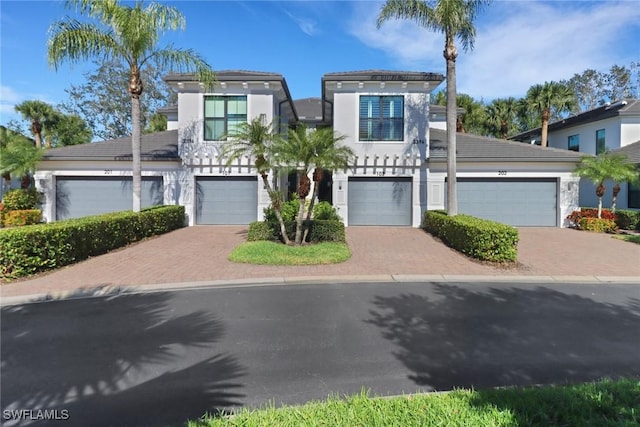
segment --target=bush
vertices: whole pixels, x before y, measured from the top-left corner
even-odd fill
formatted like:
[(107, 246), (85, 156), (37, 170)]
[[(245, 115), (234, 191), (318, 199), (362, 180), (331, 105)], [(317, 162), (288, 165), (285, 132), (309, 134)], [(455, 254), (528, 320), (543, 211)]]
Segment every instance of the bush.
[(343, 222), (339, 220), (323, 220), (317, 219), (312, 221), (310, 225), (309, 238), (310, 242), (346, 242), (345, 226)]
[(621, 229), (628, 230), (633, 230), (637, 228), (640, 224), (640, 211), (626, 210), (616, 210), (616, 217), (615, 221), (617, 226)]
[(321, 201), (314, 206), (313, 213), (313, 218), (317, 220), (323, 220), (342, 221), (342, 218), (338, 214), (334, 206), (332, 206), (329, 202), (325, 201)]
[(275, 240), (275, 238), (273, 230), (268, 223), (260, 221), (255, 221), (249, 225), (247, 237), (247, 241), (263, 241), (261, 240), (270, 241)]
[(3, 221), (4, 226), (9, 227), (13, 227), (31, 225), (36, 224), (40, 222), (42, 217), (42, 212), (38, 209), (30, 209), (26, 210), (13, 210), (6, 212), (3, 216)]
[(130, 211), (93, 216), (47, 224), (41, 224), (0, 231), (0, 277), (7, 278), (21, 277), (71, 264), (92, 256), (100, 255), (144, 238), (165, 233), (184, 226), (185, 222), (184, 206), (165, 206), (134, 213)]
[(17, 210), (27, 210), (36, 209), (39, 205), (43, 194), (32, 188), (30, 189), (16, 189), (8, 191), (3, 197), (4, 209), (8, 211)]
[(426, 231), (439, 238), (447, 245), (471, 257), (482, 260), (499, 262), (508, 261), (515, 261), (517, 257), (518, 232), (516, 228), (489, 220), (485, 220), (462, 214), (451, 217), (441, 211), (427, 211), (424, 216), (422, 226)]
[(581, 230), (597, 232), (615, 232), (617, 228), (616, 222), (610, 219), (585, 217), (580, 219), (579, 227)]
[[(571, 222), (571, 226), (576, 228), (580, 228), (580, 222), (582, 218), (597, 218), (597, 208), (580, 208), (580, 210), (576, 210), (566, 217)], [(615, 221), (617, 215), (608, 209), (602, 209), (601, 218), (604, 219)]]

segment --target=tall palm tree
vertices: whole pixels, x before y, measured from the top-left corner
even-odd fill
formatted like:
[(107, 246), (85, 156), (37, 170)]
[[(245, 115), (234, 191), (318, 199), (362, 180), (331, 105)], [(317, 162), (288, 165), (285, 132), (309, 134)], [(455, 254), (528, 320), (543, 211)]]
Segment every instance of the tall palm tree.
[(525, 103), (529, 109), (535, 111), (539, 116), (541, 120), (541, 146), (547, 147), (548, 126), (551, 118), (564, 112), (568, 112), (575, 108), (577, 104), (576, 97), (572, 89), (567, 85), (553, 81), (531, 86), (525, 97)]
[(169, 30), (185, 29), (186, 24), (185, 19), (178, 9), (162, 4), (153, 2), (144, 7), (143, 1), (136, 1), (133, 6), (124, 5), (117, 0), (67, 0), (67, 6), (96, 21), (85, 23), (69, 17), (52, 24), (48, 45), (48, 55), (50, 64), (57, 69), (62, 62), (66, 60), (75, 63), (95, 58), (103, 58), (124, 63), (129, 70), (129, 81), (123, 83), (131, 97), (132, 141), (133, 211), (139, 213), (141, 202), (141, 112), (140, 97), (144, 90), (140, 71), (149, 65), (180, 72), (195, 72), (200, 81), (208, 87), (212, 85), (215, 77), (211, 68), (204, 59), (191, 50), (178, 49), (170, 45), (163, 47), (158, 46), (160, 36)]
[(514, 97), (508, 97), (510, 98), (495, 99), (487, 107), (487, 130), (495, 137), (499, 137), (506, 140), (510, 134), (516, 130), (516, 123), (518, 111), (518, 103)]
[(265, 116), (261, 115), (248, 122), (243, 122), (237, 125), (235, 130), (226, 136), (226, 140), (222, 146), (221, 157), (227, 157), (226, 165), (228, 166), (242, 157), (247, 156), (254, 159), (254, 166), (261, 177), (265, 188), (270, 198), (271, 204), (279, 223), (281, 234), (286, 245), (291, 243), (288, 237), (281, 213), (281, 196), (272, 186), (268, 176), (269, 172), (276, 166), (274, 162), (275, 154), (274, 146), (280, 141), (280, 136), (273, 131), (273, 123), (267, 123)]
[(48, 123), (52, 118), (54, 114), (54, 110), (52, 106), (42, 101), (36, 100), (28, 100), (16, 105), (15, 106), (15, 111), (21, 114), (24, 120), (29, 121), (31, 124), (30, 128), (35, 140), (35, 145), (38, 149), (42, 147), (43, 130), (45, 123)]
[(455, 42), (456, 38), (460, 41), (465, 51), (473, 49), (476, 33), (473, 23), (477, 15), (485, 6), (489, 4), (491, 0), (440, 0), (436, 1), (416, 0), (387, 0), (380, 10), (377, 21), (378, 29), (386, 21), (393, 18), (410, 20), (429, 30), (445, 34), (445, 46), (443, 54), (446, 61), (447, 99), (447, 167), (448, 187), (447, 191), (448, 201), (447, 211), (449, 215), (457, 215), (456, 155), (456, 77), (455, 62), (458, 55), (458, 51)]
[(599, 154), (595, 157), (591, 156), (583, 156), (580, 162), (574, 170), (573, 174), (580, 177), (588, 179), (596, 185), (596, 194), (598, 198), (598, 218), (601, 218), (602, 206), (602, 198), (606, 191), (605, 180), (610, 179), (617, 181), (624, 181), (636, 182), (638, 178), (638, 172), (633, 164), (628, 163), (626, 156), (622, 155), (607, 152)]

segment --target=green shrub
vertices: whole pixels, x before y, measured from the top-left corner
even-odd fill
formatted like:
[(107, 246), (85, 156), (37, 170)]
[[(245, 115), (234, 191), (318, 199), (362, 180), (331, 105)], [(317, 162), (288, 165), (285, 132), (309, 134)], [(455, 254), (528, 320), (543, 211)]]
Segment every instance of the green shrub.
[(12, 210), (5, 213), (2, 220), (4, 226), (9, 227), (14, 227), (30, 225), (36, 224), (40, 222), (42, 217), (42, 211), (38, 209), (26, 209), (24, 210)]
[(318, 219), (312, 221), (310, 226), (309, 239), (312, 242), (346, 242), (345, 227), (343, 222), (339, 220), (322, 220)]
[(136, 213), (129, 211), (93, 216), (47, 224), (41, 224), (0, 231), (0, 277), (7, 278), (21, 277), (71, 264), (92, 256), (99, 255), (147, 237), (165, 233), (184, 226), (185, 222), (184, 206), (165, 206)]
[(262, 240), (270, 241), (275, 240), (275, 238), (273, 230), (268, 223), (261, 221), (255, 221), (250, 224), (248, 229), (247, 240), (250, 241), (264, 241)]
[(581, 230), (597, 232), (615, 232), (617, 228), (615, 220), (600, 218), (590, 218), (586, 217), (580, 219), (579, 227)]
[(637, 228), (640, 223), (640, 211), (626, 210), (616, 210), (616, 221), (615, 219), (616, 224), (620, 229), (629, 230), (633, 230)]
[(36, 209), (39, 205), (43, 194), (32, 188), (30, 189), (17, 189), (11, 190), (4, 194), (3, 198), (3, 202), (7, 211), (18, 210), (27, 210)]
[(518, 232), (516, 228), (492, 221), (481, 219), (466, 215), (458, 215), (451, 217), (441, 211), (426, 211), (423, 219), (422, 228), (440, 239), (447, 245), (469, 256), (482, 260), (501, 262), (506, 261), (515, 261), (517, 257)]
[(334, 206), (332, 206), (329, 202), (325, 201), (321, 201), (314, 206), (313, 213), (313, 218), (317, 220), (323, 220), (342, 221), (342, 218), (338, 214)]

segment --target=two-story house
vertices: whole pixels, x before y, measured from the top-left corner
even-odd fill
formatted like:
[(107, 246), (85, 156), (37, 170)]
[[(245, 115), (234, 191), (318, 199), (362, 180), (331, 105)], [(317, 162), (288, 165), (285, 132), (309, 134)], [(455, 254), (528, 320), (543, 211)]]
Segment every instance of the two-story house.
[[(630, 161), (637, 163), (640, 156), (640, 100), (634, 99), (626, 99), (621, 101), (601, 106), (549, 124), (547, 141), (548, 146), (572, 151), (587, 155), (597, 155), (607, 151), (626, 155)], [(617, 208), (627, 208), (640, 209), (640, 187), (632, 186), (622, 183), (617, 202)], [(583, 178), (580, 183), (580, 205), (587, 207), (597, 206), (597, 198), (594, 184)], [(535, 144), (540, 144), (541, 128), (537, 128), (514, 136), (509, 139)], [(603, 200), (604, 206), (607, 207), (611, 205), (613, 182), (606, 182), (607, 190)]]
[[(170, 74), (165, 79), (178, 93), (178, 105), (161, 109), (168, 119), (168, 131), (142, 136), (143, 205), (180, 204), (185, 206), (189, 224), (245, 224), (261, 219), (270, 200), (248, 156), (229, 166), (221, 154), (222, 137), (240, 123), (261, 116), (276, 123), (282, 131), (301, 122), (311, 127), (332, 127), (354, 151), (356, 156), (354, 165), (346, 170), (329, 171), (320, 197), (333, 203), (348, 226), (369, 225), (400, 225), (418, 227), (425, 209), (444, 209), (446, 205), (446, 132), (441, 125), (430, 123), (443, 123), (445, 108), (429, 104), (430, 93), (443, 81), (443, 76), (435, 73), (371, 70), (325, 74), (321, 80), (321, 97), (293, 100), (282, 74), (242, 71), (221, 71), (217, 73), (217, 86), (210, 92), (190, 74)], [(580, 153), (458, 133), (458, 203), (460, 212), (519, 226), (565, 226), (564, 218), (578, 205), (578, 179), (571, 175)], [(131, 208), (131, 143), (128, 137), (104, 142), (48, 150), (36, 173), (36, 184), (45, 194), (44, 217), (50, 221)], [(295, 187), (292, 176), (275, 169), (270, 175), (275, 188), (285, 196)]]

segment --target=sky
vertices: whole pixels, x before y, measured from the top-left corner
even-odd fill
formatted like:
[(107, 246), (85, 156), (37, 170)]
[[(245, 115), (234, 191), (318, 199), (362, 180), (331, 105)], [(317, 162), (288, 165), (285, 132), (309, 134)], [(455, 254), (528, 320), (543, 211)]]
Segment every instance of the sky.
[[(280, 73), (284, 76), (294, 99), (321, 96), (321, 75), (331, 72), (367, 70), (373, 69), (446, 73), (443, 55), (444, 35), (428, 31), (408, 21), (389, 21), (377, 30), (376, 20), (382, 1), (247, 1), (180, 0), (163, 2), (178, 8), (186, 18), (186, 30), (164, 34), (160, 44), (192, 49), (202, 55), (215, 70), (248, 70)], [(633, 62), (640, 62), (640, 8), (636, 0), (565, 1), (495, 0), (476, 19), (477, 36), (473, 50), (466, 52), (461, 49), (457, 62), (457, 91), (488, 102), (496, 97), (523, 97), (530, 86), (547, 81), (567, 79), (587, 69), (606, 71), (614, 64), (628, 66)], [(51, 24), (67, 15), (74, 16), (63, 1), (0, 0), (0, 125), (21, 117), (15, 113), (14, 105), (26, 100), (42, 100), (55, 106), (69, 99), (65, 89), (86, 82), (85, 75), (96, 68), (91, 61), (73, 65), (65, 64), (55, 71), (47, 62), (48, 30)]]

